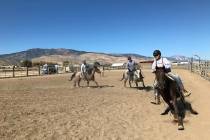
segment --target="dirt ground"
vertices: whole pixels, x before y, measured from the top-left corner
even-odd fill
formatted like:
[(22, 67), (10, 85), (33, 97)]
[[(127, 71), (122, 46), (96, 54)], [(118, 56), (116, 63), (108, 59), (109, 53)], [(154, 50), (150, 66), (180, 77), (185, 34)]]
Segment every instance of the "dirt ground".
[[(172, 115), (161, 116), (160, 113), (165, 109), (166, 105), (162, 102), (161, 105), (154, 105), (150, 103), (154, 98), (152, 87), (154, 76), (149, 70), (143, 70), (145, 78), (146, 89), (124, 88), (123, 83), (119, 81), (122, 75), (122, 71), (105, 71), (105, 77), (95, 76), (101, 87), (97, 89), (92, 82), (90, 88), (85, 87), (81, 88), (72, 88), (73, 83), (68, 81), (70, 74), (55, 75), (32, 77), (4, 79), (0, 79), (0, 140), (28, 140), (32, 139), (43, 140), (171, 140), (175, 139), (182, 140), (208, 140), (210, 136), (210, 82), (203, 79), (197, 75), (193, 74), (186, 70), (175, 70), (182, 78), (186, 88), (192, 92), (191, 96), (186, 99), (191, 102), (194, 109), (198, 111), (199, 115), (195, 116), (187, 113), (184, 123), (185, 131), (177, 131), (177, 125), (173, 120)], [(87, 83), (81, 82), (83, 86)]]

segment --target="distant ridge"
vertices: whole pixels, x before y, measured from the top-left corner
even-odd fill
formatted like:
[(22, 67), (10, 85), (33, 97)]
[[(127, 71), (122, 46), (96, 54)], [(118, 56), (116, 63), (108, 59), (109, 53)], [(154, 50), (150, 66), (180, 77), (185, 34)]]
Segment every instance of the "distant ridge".
[[(32, 62), (38, 62), (42, 61), (49, 62), (53, 62), (61, 64), (64, 62), (62, 61), (68, 61), (72, 63), (81, 63), (81, 61), (85, 59), (90, 62), (97, 61), (101, 62), (102, 63), (110, 63), (108, 64), (122, 62), (127, 62), (127, 56), (132, 56), (132, 58), (136, 61), (153, 60), (153, 58), (151, 57), (144, 56), (139, 54), (131, 53), (120, 54), (110, 53), (90, 52), (85, 51), (81, 51), (70, 49), (61, 48), (55, 49), (50, 49), (34, 48), (29, 50), (8, 54), (0, 55), (0, 65), (20, 65), (21, 60), (32, 60)], [(187, 61), (191, 60), (187, 57), (180, 55), (173, 55), (175, 56), (167, 57), (170, 61)]]
[(34, 48), (28, 50), (14, 53), (8, 54), (0, 55), (0, 65), (19, 65), (22, 59), (23, 60), (31, 60), (35, 62), (36, 61), (51, 61), (59, 63), (61, 63), (64, 61), (70, 61), (74, 63), (82, 63), (80, 62), (84, 59), (87, 59), (87, 61), (99, 61), (103, 63), (104, 63), (125, 62), (128, 55), (130, 55), (135, 58), (133, 59), (140, 60), (148, 59), (149, 57), (144, 56), (137, 54), (113, 54), (99, 53), (93, 52), (79, 51), (71, 49), (60, 48), (56, 49), (46, 49), (38, 48)]

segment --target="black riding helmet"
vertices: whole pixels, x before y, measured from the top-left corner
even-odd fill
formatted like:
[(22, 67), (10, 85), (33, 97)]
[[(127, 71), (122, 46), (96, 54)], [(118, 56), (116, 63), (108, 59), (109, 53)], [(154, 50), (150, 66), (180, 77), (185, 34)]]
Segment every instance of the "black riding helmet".
[(153, 55), (154, 57), (160, 55), (161, 57), (161, 53), (160, 50), (155, 50), (153, 53)]
[(128, 56), (128, 60), (131, 60), (131, 56)]

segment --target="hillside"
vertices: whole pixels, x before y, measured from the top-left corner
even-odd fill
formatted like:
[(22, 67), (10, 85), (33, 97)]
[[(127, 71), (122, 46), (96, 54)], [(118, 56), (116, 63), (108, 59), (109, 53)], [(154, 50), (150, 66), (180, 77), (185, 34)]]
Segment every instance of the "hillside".
[(134, 60), (139, 61), (147, 59), (151, 59), (151, 58), (136, 54), (110, 54), (100, 53), (90, 52), (80, 51), (69, 49), (46, 49), (34, 48), (36, 49), (31, 49), (24, 51), (10, 54), (0, 55), (0, 65), (19, 65), (22, 59), (23, 60), (27, 60), (25, 59), (32, 60), (32, 62), (38, 62), (42, 61), (51, 62), (55, 62), (61, 64), (64, 62), (62, 61), (69, 61), (73, 63), (81, 63), (81, 61), (85, 59), (90, 62), (97, 61), (98, 61), (101, 63), (109, 63), (126, 62), (127, 60), (126, 56), (130, 55), (132, 56)]

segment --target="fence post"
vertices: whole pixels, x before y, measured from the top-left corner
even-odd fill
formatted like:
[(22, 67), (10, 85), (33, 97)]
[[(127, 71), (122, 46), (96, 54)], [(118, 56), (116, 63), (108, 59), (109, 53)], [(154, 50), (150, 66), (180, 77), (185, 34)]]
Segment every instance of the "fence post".
[(26, 75), (28, 78), (28, 67), (26, 67)]
[(38, 73), (40, 77), (40, 64), (38, 67)]
[(13, 79), (15, 76), (15, 66), (13, 66)]
[(191, 59), (190, 66), (190, 70), (192, 73), (193, 69), (193, 57)]
[(205, 69), (204, 67), (205, 71), (204, 73), (206, 80), (207, 78), (207, 63), (209, 62), (205, 61)]

